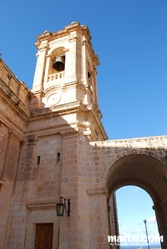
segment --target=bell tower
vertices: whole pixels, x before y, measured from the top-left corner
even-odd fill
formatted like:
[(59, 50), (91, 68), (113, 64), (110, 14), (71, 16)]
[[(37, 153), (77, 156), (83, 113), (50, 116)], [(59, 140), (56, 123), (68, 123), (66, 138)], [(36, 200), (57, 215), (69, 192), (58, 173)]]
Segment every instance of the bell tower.
[[(91, 43), (91, 37), (88, 27), (73, 22), (62, 30), (53, 33), (46, 31), (38, 37), (36, 44), (37, 50), (37, 61), (32, 91), (30, 91), (12, 75), (12, 85), (8, 84), (10, 70), (2, 63), (0, 69), (6, 82), (0, 81), (4, 96), (0, 98), (2, 110), (0, 129), (2, 134), (0, 143), (3, 158), (2, 165), (2, 179), (0, 179), (0, 190), (1, 197), (0, 210), (3, 217), (4, 230), (0, 232), (0, 247), (7, 249), (26, 248), (69, 249), (94, 248), (110, 248), (107, 239), (111, 222), (112, 232), (116, 231), (117, 222), (115, 200), (113, 196), (108, 202), (109, 192), (106, 179), (110, 180), (109, 184), (112, 185), (111, 173), (107, 174), (109, 166), (114, 160), (118, 160), (118, 146), (109, 150), (108, 145), (105, 141), (107, 137), (101, 121), (102, 116), (98, 106), (96, 74), (96, 68), (99, 63), (98, 56), (94, 53)], [(56, 206), (64, 201), (71, 209), (61, 217), (56, 214)], [(125, 152), (120, 149), (121, 155)]]
[[(78, 103), (78, 105), (87, 115), (81, 118), (78, 114), (76, 122), (81, 121), (78, 119), (82, 119), (80, 126), (85, 126), (83, 133), (93, 140), (103, 140), (107, 138), (101, 123), (100, 120), (102, 116), (98, 107), (97, 87), (96, 76), (97, 72), (96, 68), (99, 64), (98, 56), (94, 52), (91, 42), (91, 36), (88, 27), (81, 25), (77, 22), (73, 22), (62, 30), (55, 32), (46, 31), (37, 37), (38, 40), (35, 44), (38, 50), (37, 55), (37, 61), (33, 85), (32, 92), (37, 97), (38, 101), (36, 108), (49, 108), (53, 111), (57, 107), (64, 109), (67, 104), (71, 106)], [(98, 125), (95, 129), (96, 124), (91, 124), (90, 118), (87, 112), (93, 112)]]

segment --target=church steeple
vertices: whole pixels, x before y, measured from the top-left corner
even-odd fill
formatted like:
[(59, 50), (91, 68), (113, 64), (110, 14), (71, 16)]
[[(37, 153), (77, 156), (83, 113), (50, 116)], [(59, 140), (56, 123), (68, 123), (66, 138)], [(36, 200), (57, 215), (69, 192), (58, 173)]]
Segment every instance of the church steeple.
[[(85, 105), (90, 103), (98, 105), (96, 79), (96, 67), (99, 63), (98, 56), (94, 52), (90, 41), (91, 39), (90, 33), (88, 27), (81, 25), (77, 22), (74, 22), (70, 25), (65, 27), (63, 30), (56, 32), (45, 31), (43, 34), (38, 36), (38, 42), (35, 43), (38, 50), (37, 55), (37, 62), (32, 92), (37, 93), (42, 92), (42, 102), (47, 106), (54, 104), (54, 97), (56, 102), (63, 103), (77, 100), (82, 101)], [(53, 99), (49, 97), (53, 94)]]
[[(98, 106), (97, 87), (96, 76), (97, 72), (96, 68), (99, 64), (98, 56), (94, 52), (91, 42), (91, 36), (88, 27), (81, 25), (77, 22), (73, 22), (62, 30), (55, 32), (46, 31), (41, 35), (37, 36), (38, 40), (35, 44), (38, 50), (37, 55), (37, 61), (32, 92), (39, 100), (38, 108), (51, 108), (54, 106), (75, 103), (73, 102), (78, 102), (84, 106), (89, 112), (92, 108), (96, 109), (97, 120), (101, 119), (101, 115)], [(102, 135), (101, 139), (104, 139), (105, 136)], [(99, 133), (97, 130), (95, 133)]]

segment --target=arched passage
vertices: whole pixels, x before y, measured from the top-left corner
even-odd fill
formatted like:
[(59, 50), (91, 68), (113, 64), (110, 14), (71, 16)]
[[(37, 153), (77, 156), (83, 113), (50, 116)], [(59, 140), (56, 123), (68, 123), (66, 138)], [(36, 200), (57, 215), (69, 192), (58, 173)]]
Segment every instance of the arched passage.
[(108, 172), (106, 182), (107, 187), (109, 191), (109, 195), (111, 195), (119, 188), (126, 185), (135, 185), (140, 187), (147, 191), (151, 197), (154, 203), (154, 207), (156, 215), (158, 225), (159, 233), (164, 236), (164, 241), (162, 245), (162, 249), (167, 247), (167, 213), (167, 196), (166, 191), (167, 187), (166, 174), (166, 166), (161, 162), (154, 158), (153, 157), (139, 154), (133, 154), (131, 155), (125, 156), (120, 159), (111, 166)]
[[(153, 204), (153, 201), (149, 194), (146, 191), (139, 187), (134, 185), (128, 185), (120, 188), (116, 190), (117, 209), (119, 225), (119, 234), (127, 237), (131, 237), (132, 245), (136, 245), (139, 249), (139, 247), (143, 247), (147, 248), (146, 236), (146, 232), (144, 220), (146, 220), (149, 239), (149, 243), (150, 247), (160, 248), (158, 228), (157, 227), (157, 223), (155, 219), (155, 212), (152, 208)], [(131, 245), (128, 239), (122, 241), (121, 246), (126, 245)], [(138, 243), (135, 239), (136, 236), (138, 239)]]

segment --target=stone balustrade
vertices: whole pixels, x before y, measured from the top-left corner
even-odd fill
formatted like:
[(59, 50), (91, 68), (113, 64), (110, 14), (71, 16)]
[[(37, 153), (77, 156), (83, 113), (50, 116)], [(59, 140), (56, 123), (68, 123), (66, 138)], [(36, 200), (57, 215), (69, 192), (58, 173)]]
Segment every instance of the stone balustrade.
[(63, 72), (65, 71), (53, 74), (48, 75), (48, 81), (52, 81), (64, 78), (65, 76), (65, 72)]

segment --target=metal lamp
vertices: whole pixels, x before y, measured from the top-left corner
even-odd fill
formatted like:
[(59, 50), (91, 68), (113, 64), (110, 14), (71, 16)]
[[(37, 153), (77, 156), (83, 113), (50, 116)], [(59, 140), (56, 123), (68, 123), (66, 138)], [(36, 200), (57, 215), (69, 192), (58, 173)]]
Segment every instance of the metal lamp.
[(58, 216), (62, 216), (64, 215), (64, 211), (66, 212), (67, 216), (70, 216), (70, 208), (71, 202), (70, 204), (70, 199), (67, 199), (61, 196), (60, 199), (59, 203), (56, 204), (57, 217)]

